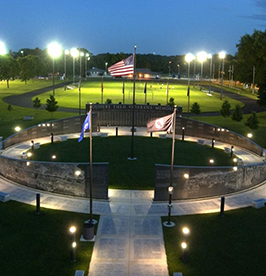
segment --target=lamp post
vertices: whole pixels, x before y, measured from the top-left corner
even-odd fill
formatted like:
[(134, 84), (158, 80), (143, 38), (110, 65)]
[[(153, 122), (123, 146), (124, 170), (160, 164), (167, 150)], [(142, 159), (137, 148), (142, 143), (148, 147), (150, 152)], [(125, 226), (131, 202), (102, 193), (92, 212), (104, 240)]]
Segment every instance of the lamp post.
[(186, 242), (182, 242), (181, 246), (183, 250), (182, 259), (182, 260), (184, 263), (187, 262), (187, 247), (188, 247)]
[(70, 261), (72, 262), (76, 262), (75, 250), (76, 246), (76, 242), (72, 242), (71, 247)]
[(0, 55), (5, 55), (7, 52), (6, 48), (4, 43), (0, 41)]
[(69, 50), (65, 50), (64, 53), (64, 82), (65, 80), (64, 90), (66, 90), (66, 74), (67, 76), (66, 71), (66, 57), (69, 53)]
[(107, 75), (107, 70), (108, 62), (105, 62), (105, 75)]
[(76, 228), (75, 226), (71, 226), (69, 230), (71, 234), (72, 238), (72, 242), (75, 242), (75, 238)]
[(190, 104), (190, 65), (191, 61), (195, 59), (195, 56), (193, 54), (189, 53), (185, 56), (185, 59), (188, 64), (188, 88), (187, 92), (188, 102), (188, 116), (189, 118)]
[(169, 61), (169, 66), (168, 64), (169, 72), (169, 77), (168, 77), (170, 80), (170, 73), (171, 63), (173, 62)]
[(73, 85), (75, 82), (75, 58), (78, 57), (79, 53), (77, 49), (78, 48), (72, 48), (70, 52), (72, 57), (73, 57)]
[(203, 51), (201, 53), (200, 51), (197, 55), (197, 61), (198, 59), (201, 63), (201, 72), (200, 87), (201, 92), (202, 90), (202, 82), (203, 68), (203, 64), (207, 57), (207, 53)]
[(212, 138), (212, 150), (214, 148), (215, 140), (215, 138)]
[(60, 56), (62, 52), (62, 49), (60, 45), (56, 42), (53, 42), (48, 45), (48, 52), (51, 57), (52, 57), (53, 61), (53, 96), (55, 96), (54, 83), (55, 82), (54, 75), (54, 59)]
[(180, 66), (181, 65), (177, 64), (178, 70), (178, 79), (180, 79)]
[(24, 51), (22, 49), (20, 52), (22, 56), (23, 58), (24, 56)]
[(211, 83), (212, 69), (212, 55), (210, 54), (208, 54), (208, 57), (210, 61), (210, 72), (209, 87), (209, 95), (211, 92)]
[(82, 77), (82, 58), (84, 55), (84, 53), (82, 52), (79, 53), (80, 59), (80, 77)]
[(168, 212), (168, 218), (167, 225), (171, 225), (170, 216), (171, 218), (171, 213), (172, 203), (171, 203), (173, 191), (174, 189), (171, 183), (170, 186), (168, 188), (169, 197)]
[(85, 80), (87, 80), (87, 63), (89, 59), (90, 61), (89, 53), (86, 53), (85, 58)]
[(220, 100), (224, 99), (223, 98), (223, 86), (224, 70), (224, 60), (226, 55), (225, 52), (224, 53), (223, 51), (219, 53), (219, 58), (222, 59), (222, 70), (221, 75), (222, 73), (221, 80), (221, 85)]

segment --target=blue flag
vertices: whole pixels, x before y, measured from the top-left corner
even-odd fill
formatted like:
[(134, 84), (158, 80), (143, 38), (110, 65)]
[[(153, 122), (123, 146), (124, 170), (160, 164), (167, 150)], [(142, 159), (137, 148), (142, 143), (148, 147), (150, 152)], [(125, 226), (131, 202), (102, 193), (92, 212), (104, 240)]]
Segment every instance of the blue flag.
[(90, 129), (90, 112), (89, 112), (83, 124), (82, 129), (80, 136), (78, 140), (78, 142), (81, 142), (83, 140), (85, 131), (88, 129)]

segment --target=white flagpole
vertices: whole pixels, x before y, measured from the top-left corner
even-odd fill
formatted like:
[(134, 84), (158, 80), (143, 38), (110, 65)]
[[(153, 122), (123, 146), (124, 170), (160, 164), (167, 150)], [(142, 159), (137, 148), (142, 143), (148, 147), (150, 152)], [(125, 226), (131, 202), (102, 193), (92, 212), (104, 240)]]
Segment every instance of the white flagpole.
[(93, 212), (92, 207), (93, 207), (92, 190), (92, 184), (93, 180), (92, 173), (92, 103), (90, 103), (90, 116), (89, 120), (90, 130), (89, 134), (90, 136), (90, 220), (89, 224), (92, 225), (93, 219)]

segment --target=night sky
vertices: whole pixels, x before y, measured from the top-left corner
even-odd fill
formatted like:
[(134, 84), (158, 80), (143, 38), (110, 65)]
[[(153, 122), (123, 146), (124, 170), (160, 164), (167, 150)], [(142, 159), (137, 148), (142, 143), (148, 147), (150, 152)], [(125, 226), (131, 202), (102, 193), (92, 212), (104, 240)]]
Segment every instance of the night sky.
[(94, 54), (109, 52), (113, 53), (122, 52), (129, 53), (133, 52), (134, 45), (137, 45), (137, 53), (154, 53), (164, 55), (180, 55), (189, 52), (196, 53), (202, 50), (212, 53), (216, 53), (222, 50), (234, 55), (236, 51), (236, 45), (239, 41), (240, 37), (247, 33), (252, 34), (255, 29), (266, 30), (266, 0), (260, 0), (170, 0), (84, 0), (47, 0), (43, 1), (39, 0), (1, 0), (0, 27), (0, 41), (4, 42), (7, 48), (16, 51), (22, 48), (33, 48), (38, 47), (44, 50), (51, 41), (57, 41), (66, 49), (74, 47), (86, 48)]

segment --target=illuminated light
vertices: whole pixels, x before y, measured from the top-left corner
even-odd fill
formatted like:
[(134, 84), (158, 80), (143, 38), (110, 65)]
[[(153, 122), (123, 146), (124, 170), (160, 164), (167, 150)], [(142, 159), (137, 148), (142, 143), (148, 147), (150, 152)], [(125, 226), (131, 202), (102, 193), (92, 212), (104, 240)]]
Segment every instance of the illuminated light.
[(237, 171), (238, 169), (235, 165), (233, 168), (234, 171)]
[(211, 140), (213, 141), (213, 143), (217, 142), (214, 140), (216, 139)]
[(41, 125), (44, 127), (47, 125), (43, 124)]
[(84, 56), (84, 53), (82, 52), (80, 52), (80, 56)]
[(67, 55), (71, 52), (69, 50), (65, 50), (65, 55)]
[(0, 42), (0, 55), (4, 55), (7, 54), (6, 48), (4, 43), (2, 42)]
[(182, 229), (183, 234), (188, 235), (190, 232), (189, 228), (185, 227)]
[(225, 129), (221, 129), (222, 133)]
[(144, 74), (144, 78), (150, 78), (150, 75), (148, 74)]
[(76, 242), (73, 242), (72, 244), (72, 248), (75, 248), (76, 246)]
[(187, 247), (187, 243), (183, 242), (181, 244), (182, 249), (186, 249)]
[(252, 138), (253, 137), (252, 133), (248, 133), (247, 136), (248, 138)]
[(31, 157), (32, 155), (31, 151), (30, 153), (29, 151), (27, 154), (28, 157)]
[(202, 51), (198, 53), (197, 56), (198, 61), (203, 62), (207, 59), (207, 53), (203, 51)]
[(233, 158), (233, 162), (237, 163), (235, 162), (237, 162), (237, 158)]
[(173, 186), (169, 186), (168, 189), (169, 194), (172, 194), (174, 189)]
[(182, 127), (182, 130), (186, 129), (184, 128), (186, 127)]
[(72, 234), (76, 232), (76, 227), (75, 226), (71, 226), (69, 230)]
[(142, 74), (139, 74), (140, 79), (142, 76)]
[(15, 129), (15, 131), (19, 132), (21, 129), (19, 126), (16, 126)]
[(211, 59), (213, 57), (211, 56), (213, 55), (209, 54), (207, 55), (208, 59)]
[(192, 53), (188, 53), (187, 55), (186, 53), (185, 60), (185, 61), (189, 63), (193, 60), (195, 59), (195, 57)]
[(30, 162), (27, 161), (26, 164), (28, 167), (30, 164)]
[(52, 155), (52, 159), (55, 160), (56, 159), (56, 155)]
[(86, 57), (89, 57), (89, 53), (86, 53)]
[(80, 52), (76, 49), (78, 48), (72, 48), (70, 51), (72, 57), (74, 58), (78, 57), (79, 53)]
[(229, 132), (229, 130), (226, 130), (226, 132)]
[(226, 55), (227, 54), (223, 51), (222, 50), (219, 54), (219, 58), (222, 59), (224, 59)]
[(54, 126), (54, 124), (51, 125)]
[(75, 175), (78, 176), (81, 174), (81, 171), (77, 170), (76, 172), (75, 170)]
[(189, 174), (185, 173), (184, 176), (185, 179), (189, 179)]
[(220, 128), (218, 128), (217, 131), (220, 131)]
[(62, 49), (60, 45), (56, 42), (53, 42), (49, 44), (48, 47), (48, 52), (50, 56), (54, 58), (59, 57), (62, 53)]
[(47, 126), (50, 127), (50, 124), (48, 122)]
[(41, 127), (41, 124), (38, 124), (38, 127)]
[(212, 159), (210, 159), (209, 162), (210, 164), (214, 164), (214, 160)]

